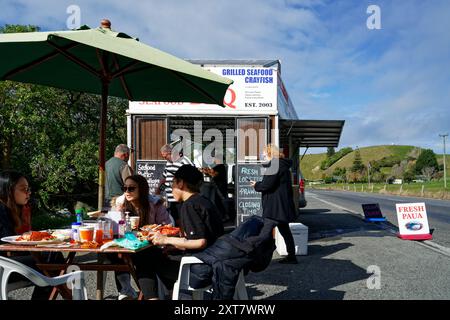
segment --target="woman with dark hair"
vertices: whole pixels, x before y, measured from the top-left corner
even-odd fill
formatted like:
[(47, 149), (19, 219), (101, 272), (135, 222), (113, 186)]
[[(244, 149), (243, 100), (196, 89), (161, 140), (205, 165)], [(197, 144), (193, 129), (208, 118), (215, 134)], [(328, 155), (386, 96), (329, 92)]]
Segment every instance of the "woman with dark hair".
[[(150, 224), (168, 224), (172, 223), (170, 216), (163, 204), (160, 198), (149, 195), (149, 187), (146, 179), (140, 175), (131, 175), (125, 179), (123, 188), (124, 194), (124, 200), (117, 205), (116, 209), (123, 212), (129, 211), (132, 214), (129, 216), (139, 216), (139, 227)], [(129, 273), (125, 272), (116, 272), (116, 283), (119, 293), (119, 300), (129, 299), (137, 297), (137, 294), (131, 286), (130, 282), (131, 278)], [(138, 279), (139, 277), (140, 271), (138, 266), (142, 265), (141, 261), (147, 259), (149, 248), (133, 255), (134, 262), (137, 267)]]
[[(28, 179), (22, 174), (16, 171), (4, 171), (0, 172), (0, 238), (10, 236), (21, 234), (31, 230), (30, 221), (30, 216), (25, 213), (30, 211), (24, 210), (30, 200), (31, 190), (29, 186)], [(48, 299), (52, 288), (50, 287), (35, 287), (32, 296), (32, 300), (43, 300)], [(40, 271), (35, 265), (35, 261), (31, 255), (23, 255), (8, 257)], [(52, 255), (50, 254), (45, 257), (48, 262), (53, 261), (57, 262), (62, 259), (62, 255)], [(9, 282), (16, 282), (26, 279), (19, 275), (14, 274), (10, 277)]]
[(0, 238), (20, 234), (24, 231), (30, 231), (29, 221), (29, 217), (25, 217), (23, 214), (23, 208), (28, 202), (30, 198), (31, 192), (28, 181), (24, 175), (15, 171), (4, 171), (0, 173)]

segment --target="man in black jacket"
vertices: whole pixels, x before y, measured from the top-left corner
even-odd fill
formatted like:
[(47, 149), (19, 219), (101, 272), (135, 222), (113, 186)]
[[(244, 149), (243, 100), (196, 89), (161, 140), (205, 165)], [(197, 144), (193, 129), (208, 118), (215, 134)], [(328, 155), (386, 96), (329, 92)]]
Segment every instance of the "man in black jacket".
[(275, 246), (272, 234), (273, 224), (264, 220), (258, 216), (253, 216), (247, 220), (232, 232), (221, 237), (211, 246), (199, 253), (194, 255), (206, 264), (197, 264), (191, 266), (190, 286), (194, 288), (201, 288), (211, 284), (213, 289), (213, 294), (212, 298), (215, 300), (229, 300), (233, 298), (239, 274), (243, 268), (246, 274), (250, 271), (257, 272), (265, 270), (271, 261)]

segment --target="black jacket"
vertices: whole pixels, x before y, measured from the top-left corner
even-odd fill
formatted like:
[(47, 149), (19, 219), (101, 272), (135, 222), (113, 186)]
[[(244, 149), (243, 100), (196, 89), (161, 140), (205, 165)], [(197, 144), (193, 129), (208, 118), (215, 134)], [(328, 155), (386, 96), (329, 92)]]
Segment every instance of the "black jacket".
[(211, 284), (213, 289), (213, 299), (218, 300), (229, 300), (233, 298), (236, 284), (240, 273), (243, 268), (246, 274), (249, 271), (258, 272), (264, 270), (270, 263), (275, 246), (274, 240), (271, 232), (274, 226), (257, 216), (253, 216), (247, 220), (232, 232), (221, 237), (211, 246), (199, 253), (194, 255), (205, 263), (191, 266), (190, 285), (195, 288), (201, 288)]
[(263, 217), (275, 220), (279, 222), (293, 222), (296, 218), (296, 212), (293, 197), (292, 183), (290, 169), (292, 162), (290, 159), (279, 158), (273, 158), (269, 164), (265, 165), (267, 174), (264, 175), (262, 181), (256, 183), (255, 190), (262, 193)]

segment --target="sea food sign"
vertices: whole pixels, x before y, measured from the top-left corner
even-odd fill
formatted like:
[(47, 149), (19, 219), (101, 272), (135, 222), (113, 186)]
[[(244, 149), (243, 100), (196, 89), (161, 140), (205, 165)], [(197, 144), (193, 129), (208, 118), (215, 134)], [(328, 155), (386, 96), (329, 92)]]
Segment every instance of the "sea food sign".
[(278, 72), (276, 68), (258, 67), (204, 67), (204, 69), (216, 74), (232, 79), (235, 82), (229, 86), (224, 98), (224, 103), (225, 107), (213, 104), (206, 104), (175, 102), (137, 101), (130, 101), (130, 112), (133, 113), (145, 112), (150, 110), (155, 114), (179, 113), (186, 114), (246, 114), (276, 114), (277, 110), (277, 98)]
[(414, 235), (429, 234), (429, 227), (428, 223), (426, 210), (425, 203), (404, 203), (400, 204), (396, 204), (396, 208), (398, 221), (399, 229), (401, 235)]

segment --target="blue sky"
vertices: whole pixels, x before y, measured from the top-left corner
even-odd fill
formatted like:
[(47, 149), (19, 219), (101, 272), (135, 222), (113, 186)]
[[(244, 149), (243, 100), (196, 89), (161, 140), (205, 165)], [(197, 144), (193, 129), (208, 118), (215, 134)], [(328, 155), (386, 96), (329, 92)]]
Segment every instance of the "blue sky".
[[(370, 0), (271, 0), (170, 0), (124, 1), (120, 0), (99, 1), (1, 0), (0, 24), (31, 24), (40, 26), (42, 30), (66, 30), (67, 6), (74, 4), (81, 8), (81, 23), (95, 28), (103, 17), (111, 19), (113, 28), (137, 37), (143, 42), (183, 58), (194, 59), (280, 59), (282, 64), (282, 77), (298, 114), (301, 119), (341, 119), (346, 121), (339, 147), (358, 147), (386, 144), (414, 145), (433, 149), (436, 153), (442, 153), (442, 139), (437, 135), (450, 132), (450, 0), (400, 0), (392, 1)], [(381, 10), (381, 30), (369, 30), (365, 24), (369, 16), (366, 12), (368, 5), (378, 5)]]

